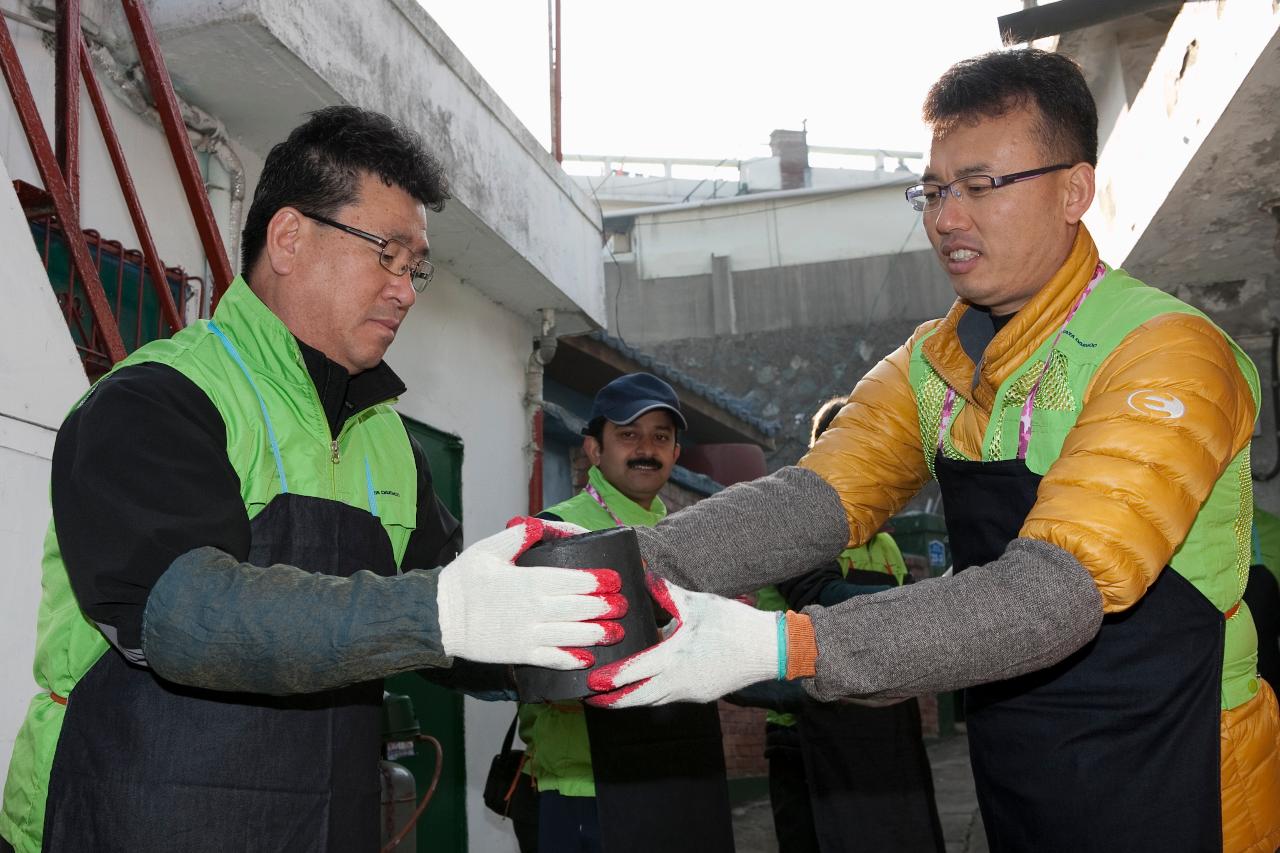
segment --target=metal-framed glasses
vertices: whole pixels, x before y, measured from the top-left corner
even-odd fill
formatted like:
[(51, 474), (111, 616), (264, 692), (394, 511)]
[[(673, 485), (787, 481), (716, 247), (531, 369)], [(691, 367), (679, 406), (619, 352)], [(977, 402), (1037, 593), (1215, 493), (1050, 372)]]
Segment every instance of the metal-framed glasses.
[(383, 238), (376, 235), (320, 215), (300, 211), (306, 217), (372, 243), (378, 248), (379, 261), (382, 267), (396, 276), (409, 275), (411, 285), (416, 292), (422, 293), (433, 278), (434, 266), (425, 256), (416, 256), (409, 247), (395, 239)]
[(1073, 164), (1058, 164), (996, 177), (983, 174), (967, 175), (947, 184), (923, 183), (908, 188), (905, 192), (906, 199), (913, 209), (919, 212), (939, 210), (949, 194), (957, 198), (980, 199), (990, 194), (994, 189), (1038, 177), (1051, 172), (1071, 168)]

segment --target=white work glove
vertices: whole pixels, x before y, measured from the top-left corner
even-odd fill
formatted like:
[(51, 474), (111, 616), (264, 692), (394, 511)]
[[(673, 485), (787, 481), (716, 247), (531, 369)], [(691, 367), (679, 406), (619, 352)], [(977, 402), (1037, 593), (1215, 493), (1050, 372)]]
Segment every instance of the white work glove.
[(709, 594), (689, 591), (651, 574), (647, 578), (650, 592), (659, 606), (674, 618), (665, 630), (666, 638), (651, 648), (594, 671), (588, 677), (588, 686), (598, 694), (584, 700), (594, 706), (619, 708), (687, 701), (708, 702), (751, 684), (779, 676), (779, 649), (778, 612), (758, 610), (740, 602)]
[(588, 532), (577, 525), (531, 518), (513, 519), (512, 526), (469, 547), (439, 572), (437, 598), (442, 645), (446, 654), (479, 662), (535, 665), (560, 670), (582, 669), (594, 664), (594, 655), (583, 647), (617, 643), (624, 634), (620, 623), (615, 621), (628, 610), (617, 571), (605, 568), (587, 570), (513, 565), (513, 561), (531, 546), (548, 538), (559, 538)]

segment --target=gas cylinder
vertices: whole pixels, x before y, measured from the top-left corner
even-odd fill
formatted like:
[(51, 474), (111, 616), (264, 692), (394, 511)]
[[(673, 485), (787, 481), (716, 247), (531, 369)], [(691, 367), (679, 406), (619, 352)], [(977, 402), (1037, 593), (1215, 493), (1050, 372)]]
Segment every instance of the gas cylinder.
[[(381, 788), (380, 849), (385, 849), (387, 844), (410, 822), (418, 804), (415, 780), (411, 772), (395, 760), (415, 753), (415, 741), (420, 732), (410, 697), (384, 692), (382, 737), (383, 743), (383, 757), (378, 763)], [(411, 853), (416, 850), (416, 830), (411, 828), (395, 849)]]

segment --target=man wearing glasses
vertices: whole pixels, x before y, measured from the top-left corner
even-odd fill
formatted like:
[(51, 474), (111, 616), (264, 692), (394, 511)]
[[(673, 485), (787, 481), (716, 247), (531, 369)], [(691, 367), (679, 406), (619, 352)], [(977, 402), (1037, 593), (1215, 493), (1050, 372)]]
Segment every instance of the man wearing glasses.
[(618, 706), (707, 699), (766, 677), (797, 679), (819, 700), (854, 695), (874, 702), (964, 687), (973, 771), (992, 851), (1160, 850), (1271, 851), (1280, 846), (1280, 734), (1275, 693), (1256, 673), (1257, 637), (1243, 594), (1252, 510), (1248, 450), (1258, 404), (1257, 372), (1243, 352), (1202, 313), (1100, 261), (1082, 217), (1093, 201), (1097, 142), (1096, 105), (1076, 64), (1059, 54), (1020, 50), (990, 54), (954, 65), (933, 87), (923, 109), (934, 135), (923, 183), (906, 191), (959, 298), (946, 317), (926, 323), (858, 383), (848, 403), (799, 466), (729, 489), (638, 534), (649, 568), (680, 585), (726, 595), (760, 587), (863, 543), (931, 477), (940, 482), (957, 574), (777, 619), (726, 599), (669, 585), (663, 592), (680, 626), (655, 648), (593, 674), (594, 703)]
[(426, 210), (440, 210), (448, 196), (441, 168), (415, 135), (377, 113), (339, 106), (319, 111), (268, 154), (246, 222), (242, 269), (211, 318), (137, 351), (94, 387), (62, 424), (52, 462), (53, 521), (46, 542), (35, 672), (41, 686), (16, 741), (0, 814), (0, 848), (20, 851), (377, 851), (381, 678), (403, 671), (450, 667), (455, 659), (581, 669), (591, 659), (563, 648), (598, 645), (611, 625), (590, 621), (619, 608), (615, 573), (512, 567), (511, 560), (535, 541), (579, 529), (531, 519), (461, 551), (461, 528), (435, 496), (426, 459), (390, 405), (405, 387), (381, 358), (431, 275)]

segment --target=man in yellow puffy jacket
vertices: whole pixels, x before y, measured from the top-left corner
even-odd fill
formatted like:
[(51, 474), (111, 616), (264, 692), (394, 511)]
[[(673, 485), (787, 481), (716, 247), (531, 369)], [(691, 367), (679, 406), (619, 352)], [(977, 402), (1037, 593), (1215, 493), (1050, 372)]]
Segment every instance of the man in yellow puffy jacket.
[[(934, 134), (923, 182), (906, 191), (959, 298), (945, 317), (926, 323), (860, 381), (832, 425), (798, 466), (729, 489), (638, 534), (660, 598), (679, 621), (662, 644), (593, 674), (594, 704), (617, 706), (707, 699), (767, 676), (798, 680), (817, 699), (854, 696), (873, 701), (964, 687), (973, 768), (991, 851), (1273, 851), (1280, 847), (1280, 731), (1275, 694), (1256, 672), (1257, 636), (1243, 592), (1249, 568), (1252, 501), (1248, 448), (1258, 408), (1258, 375), (1246, 355), (1201, 312), (1103, 262), (1081, 219), (1094, 198), (1097, 110), (1079, 68), (1063, 55), (1028, 49), (989, 54), (956, 64), (932, 87), (923, 112)], [(775, 618), (720, 597), (762, 587), (864, 542), (931, 477), (941, 485), (956, 575)]]

